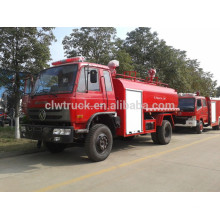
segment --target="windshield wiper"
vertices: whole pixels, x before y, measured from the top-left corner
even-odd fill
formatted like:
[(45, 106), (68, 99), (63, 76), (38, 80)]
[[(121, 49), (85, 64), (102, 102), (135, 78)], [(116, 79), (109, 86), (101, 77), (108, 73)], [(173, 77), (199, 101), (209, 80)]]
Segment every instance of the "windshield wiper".
[(44, 90), (40, 90), (40, 92), (36, 92), (31, 96), (32, 98), (37, 95), (52, 95), (56, 97), (57, 97), (57, 95), (53, 93), (49, 93), (49, 89), (42, 89)]

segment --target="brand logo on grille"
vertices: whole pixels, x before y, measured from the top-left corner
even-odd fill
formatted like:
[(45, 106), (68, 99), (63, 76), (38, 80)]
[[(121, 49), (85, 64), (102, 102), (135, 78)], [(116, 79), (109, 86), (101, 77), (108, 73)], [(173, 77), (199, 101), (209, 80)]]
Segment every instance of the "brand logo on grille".
[(44, 111), (43, 109), (39, 111), (39, 118), (42, 122), (43, 121), (46, 119), (46, 114), (45, 109)]

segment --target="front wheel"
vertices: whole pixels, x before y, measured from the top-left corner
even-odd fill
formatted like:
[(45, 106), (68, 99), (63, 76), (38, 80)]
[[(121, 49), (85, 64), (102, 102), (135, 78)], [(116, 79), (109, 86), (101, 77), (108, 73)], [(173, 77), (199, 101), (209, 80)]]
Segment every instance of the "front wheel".
[(113, 140), (112, 134), (110, 130), (106, 125), (101, 124), (97, 124), (93, 126), (87, 136), (85, 142), (85, 149), (88, 156), (91, 160), (96, 162), (105, 160), (110, 154), (111, 150), (112, 150)]
[(201, 134), (203, 131), (203, 122), (200, 120), (196, 127), (196, 132), (197, 134)]
[(159, 144), (164, 145), (168, 144), (170, 142), (172, 134), (172, 127), (169, 121), (167, 120), (163, 120), (162, 125), (163, 126), (158, 127), (158, 132), (157, 130), (158, 135), (157, 137)]

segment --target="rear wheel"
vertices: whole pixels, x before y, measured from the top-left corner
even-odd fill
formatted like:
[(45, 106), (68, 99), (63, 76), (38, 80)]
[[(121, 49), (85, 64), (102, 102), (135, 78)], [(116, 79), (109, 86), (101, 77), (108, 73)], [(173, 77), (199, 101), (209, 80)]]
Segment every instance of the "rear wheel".
[(220, 121), (218, 125), (213, 127), (213, 130), (220, 130)]
[(158, 132), (157, 130), (158, 136), (158, 138), (159, 144), (164, 145), (168, 144), (170, 142), (172, 134), (172, 127), (169, 121), (167, 120), (163, 120), (162, 125), (163, 126), (158, 127)]
[(197, 134), (201, 134), (203, 131), (203, 124), (202, 120), (200, 120), (196, 127), (196, 132)]
[(44, 142), (44, 144), (48, 150), (49, 151), (52, 153), (58, 153), (63, 152), (66, 147), (66, 145), (56, 143), (48, 142)]
[(156, 133), (151, 133), (151, 137), (153, 141), (154, 144), (159, 144), (158, 133), (159, 132), (154, 132)]
[(112, 150), (113, 140), (112, 134), (110, 130), (106, 125), (101, 124), (97, 124), (93, 126), (87, 136), (85, 142), (85, 149), (88, 156), (91, 160), (96, 162), (105, 160), (110, 154), (111, 150)]

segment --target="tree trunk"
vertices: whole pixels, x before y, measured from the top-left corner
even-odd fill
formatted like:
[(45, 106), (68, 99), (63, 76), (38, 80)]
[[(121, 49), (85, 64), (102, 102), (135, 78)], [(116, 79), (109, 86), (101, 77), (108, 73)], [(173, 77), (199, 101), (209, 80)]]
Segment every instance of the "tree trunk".
[(19, 122), (19, 117), (15, 117), (15, 137), (16, 139), (20, 139), (20, 135)]
[(15, 137), (16, 139), (20, 139), (20, 135), (19, 124), (19, 117), (20, 113), (19, 115), (20, 111), (19, 112), (20, 108), (20, 101), (19, 90), (15, 95), (15, 114), (14, 118), (15, 122)]

